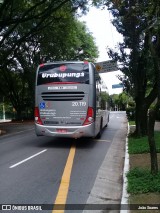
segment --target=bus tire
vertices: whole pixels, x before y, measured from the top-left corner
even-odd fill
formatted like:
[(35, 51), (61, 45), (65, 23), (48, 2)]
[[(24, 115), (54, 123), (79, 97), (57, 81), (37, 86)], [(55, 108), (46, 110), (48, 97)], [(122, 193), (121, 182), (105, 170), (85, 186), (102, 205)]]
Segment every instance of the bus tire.
[(102, 124), (103, 122), (101, 118), (100, 128), (99, 132), (96, 137), (96, 139), (100, 139), (102, 134)]
[(107, 127), (109, 122), (109, 117), (108, 115), (108, 120), (106, 125), (104, 126)]

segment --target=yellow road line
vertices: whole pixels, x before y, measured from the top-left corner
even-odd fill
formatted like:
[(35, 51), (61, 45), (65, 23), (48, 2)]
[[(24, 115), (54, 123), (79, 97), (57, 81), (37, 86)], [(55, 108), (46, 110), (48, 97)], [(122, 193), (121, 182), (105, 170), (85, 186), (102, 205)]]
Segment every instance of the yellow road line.
[[(62, 177), (59, 189), (57, 195), (56, 199), (54, 204), (56, 205), (57, 204), (64, 204), (62, 205), (66, 204), (66, 202), (69, 186), (71, 174), (73, 163), (74, 158), (76, 149), (75, 145), (72, 145), (71, 149), (70, 150), (69, 154), (65, 167)], [(52, 213), (64, 213), (65, 210), (64, 209), (60, 210), (53, 209)]]

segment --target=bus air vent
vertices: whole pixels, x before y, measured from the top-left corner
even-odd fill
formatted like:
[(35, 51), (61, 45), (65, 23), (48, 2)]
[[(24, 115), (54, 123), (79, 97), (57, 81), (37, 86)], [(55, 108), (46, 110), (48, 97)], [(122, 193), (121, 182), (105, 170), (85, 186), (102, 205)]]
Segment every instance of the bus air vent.
[(45, 92), (41, 93), (41, 96), (44, 101), (70, 101), (83, 100), (84, 96), (85, 96), (84, 92), (80, 92), (76, 91), (78, 92)]

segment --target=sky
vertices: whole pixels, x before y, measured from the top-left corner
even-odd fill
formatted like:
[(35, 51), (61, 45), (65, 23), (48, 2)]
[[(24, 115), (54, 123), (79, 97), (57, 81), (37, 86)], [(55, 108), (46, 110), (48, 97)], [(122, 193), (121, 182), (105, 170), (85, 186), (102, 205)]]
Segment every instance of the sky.
[[(111, 24), (111, 20), (112, 16), (106, 9), (102, 10), (94, 7), (89, 9), (91, 10), (84, 16), (80, 18), (80, 21), (82, 21), (86, 22), (86, 24), (89, 30), (92, 34), (95, 39), (95, 41), (99, 51), (99, 57), (96, 62), (108, 61), (106, 60), (112, 60), (108, 57), (106, 48), (108, 47), (114, 49), (116, 48), (117, 43), (123, 40), (122, 36), (117, 32), (115, 27)], [(112, 85), (120, 83), (120, 82), (117, 77), (117, 75), (123, 74), (119, 71), (113, 71), (115, 72), (104, 73), (106, 74), (101, 74), (101, 75), (107, 86), (109, 90), (109, 94), (117, 94), (122, 92), (122, 89), (112, 89)]]

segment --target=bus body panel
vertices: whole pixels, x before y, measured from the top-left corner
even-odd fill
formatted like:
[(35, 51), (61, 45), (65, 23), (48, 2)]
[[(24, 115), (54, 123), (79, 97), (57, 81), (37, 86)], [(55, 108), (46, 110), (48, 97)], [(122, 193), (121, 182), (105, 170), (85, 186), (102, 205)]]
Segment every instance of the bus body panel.
[[(61, 126), (68, 125), (66, 126), (74, 125), (78, 126), (82, 125), (86, 117), (86, 115), (89, 103), (88, 98), (88, 89), (89, 85), (72, 85), (72, 87), (77, 89), (67, 89), (71, 87), (69, 86), (60, 85), (57, 87), (58, 86), (42, 86), (38, 89), (37, 90), (37, 106), (39, 107), (40, 117), (42, 121), (43, 125), (48, 125)], [(45, 92), (45, 95), (43, 91), (49, 91), (50, 92)], [(60, 89), (55, 90), (56, 87)], [(52, 90), (50, 89), (47, 88), (52, 88)], [(66, 88), (64, 89), (61, 88)]]
[(37, 124), (35, 128), (36, 134), (39, 136), (45, 135), (46, 136), (63, 137), (75, 138), (88, 137), (94, 137), (96, 136), (95, 131), (95, 123), (92, 123), (92, 124), (85, 126), (58, 126), (60, 127), (54, 126), (39, 125)]

